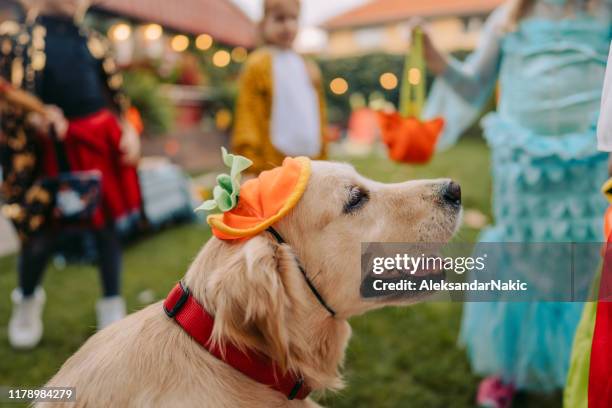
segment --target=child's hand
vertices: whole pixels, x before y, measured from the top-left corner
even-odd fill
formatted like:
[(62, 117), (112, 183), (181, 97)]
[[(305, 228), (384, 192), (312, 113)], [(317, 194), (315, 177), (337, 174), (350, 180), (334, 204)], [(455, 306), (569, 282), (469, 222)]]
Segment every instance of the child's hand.
[(120, 149), (123, 154), (122, 160), (126, 164), (132, 165), (136, 165), (140, 158), (140, 153), (141, 149), (140, 138), (136, 131), (132, 125), (125, 120), (122, 125), (122, 134), (120, 142)]
[(60, 108), (54, 105), (45, 105), (45, 115), (39, 113), (33, 112), (28, 116), (28, 120), (32, 126), (42, 133), (47, 134), (51, 126), (55, 132), (55, 136), (61, 141), (65, 138), (68, 128), (68, 122)]
[(46, 107), (47, 117), (51, 125), (55, 131), (56, 137), (62, 140), (65, 138), (69, 125), (67, 120), (64, 115), (62, 110), (58, 107), (54, 105), (50, 105)]
[(448, 64), (446, 56), (435, 45), (431, 38), (430, 32), (424, 19), (419, 17), (415, 17), (410, 20), (408, 25), (409, 31), (412, 34), (417, 27), (422, 30), (423, 38), (424, 55), (428, 69), (436, 76), (441, 75), (446, 71)]

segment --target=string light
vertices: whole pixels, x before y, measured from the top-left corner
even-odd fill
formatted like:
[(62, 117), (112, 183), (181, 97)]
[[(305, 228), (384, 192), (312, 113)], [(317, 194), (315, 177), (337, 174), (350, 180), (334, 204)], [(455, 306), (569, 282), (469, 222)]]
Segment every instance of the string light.
[(221, 109), (216, 113), (215, 118), (215, 124), (217, 128), (218, 129), (223, 131), (227, 130), (230, 126), (232, 121), (232, 112), (226, 109)]
[(231, 55), (232, 58), (235, 62), (240, 63), (244, 62), (247, 58), (248, 54), (247, 50), (243, 47), (237, 47), (232, 50)]
[(420, 83), (421, 79), (421, 73), (419, 69), (415, 68), (411, 68), (409, 71), (408, 79), (410, 84), (413, 85), (417, 85)]
[(343, 78), (339, 77), (333, 79), (330, 83), (330, 88), (333, 93), (337, 95), (341, 95), (347, 92), (349, 88), (348, 82)]
[(213, 43), (213, 37), (207, 34), (200, 34), (196, 39), (195, 43), (197, 48), (203, 51), (207, 50), (212, 47)]
[(145, 27), (144, 31), (144, 35), (146, 39), (152, 41), (156, 40), (160, 38), (163, 32), (163, 31), (162, 27), (158, 24), (149, 24)]
[(379, 79), (380, 83), (383, 88), (387, 90), (391, 90), (395, 89), (398, 85), (398, 79), (396, 75), (390, 72), (386, 72), (381, 75)]
[(179, 34), (174, 36), (171, 41), (171, 46), (174, 51), (178, 52), (182, 52), (186, 50), (188, 48), (189, 44), (189, 39), (187, 36)]
[(131, 33), (131, 27), (124, 23), (119, 23), (112, 26), (109, 30), (109, 36), (114, 40), (118, 42), (125, 41), (130, 37)]
[(218, 50), (213, 56), (212, 61), (214, 65), (220, 68), (226, 67), (231, 61), (231, 56), (229, 52), (225, 50)]

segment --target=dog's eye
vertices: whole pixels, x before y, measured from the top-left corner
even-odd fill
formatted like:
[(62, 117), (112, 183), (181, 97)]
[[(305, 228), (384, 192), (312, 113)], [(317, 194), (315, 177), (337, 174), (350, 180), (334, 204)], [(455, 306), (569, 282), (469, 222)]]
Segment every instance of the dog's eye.
[(369, 196), (368, 192), (360, 187), (356, 186), (350, 186), (349, 189), (349, 194), (348, 199), (344, 206), (344, 213), (351, 213), (363, 207), (368, 200)]

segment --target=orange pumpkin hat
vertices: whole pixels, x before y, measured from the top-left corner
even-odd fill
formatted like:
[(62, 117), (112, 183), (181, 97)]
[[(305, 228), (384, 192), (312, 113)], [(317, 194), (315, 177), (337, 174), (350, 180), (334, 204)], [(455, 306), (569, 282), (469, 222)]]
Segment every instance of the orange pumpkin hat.
[[(228, 198), (233, 192), (236, 197), (234, 204), (224, 209), (223, 213), (208, 215), (207, 221), (216, 237), (225, 240), (234, 240), (253, 237), (271, 226), (287, 214), (298, 203), (306, 188), (311, 172), (311, 164), (310, 159), (303, 157), (286, 158), (281, 166), (261, 173), (257, 178), (246, 181), (241, 187), (235, 179), (236, 173), (230, 176), (236, 189), (231, 191), (229, 179), (223, 175), (218, 177), (219, 185), (215, 189), (215, 197)], [(235, 161), (245, 158), (224, 153), (224, 160), (228, 165), (231, 160), (226, 160), (226, 156)], [(210, 210), (213, 204), (209, 201), (200, 208)], [(226, 195), (223, 191), (231, 193)]]

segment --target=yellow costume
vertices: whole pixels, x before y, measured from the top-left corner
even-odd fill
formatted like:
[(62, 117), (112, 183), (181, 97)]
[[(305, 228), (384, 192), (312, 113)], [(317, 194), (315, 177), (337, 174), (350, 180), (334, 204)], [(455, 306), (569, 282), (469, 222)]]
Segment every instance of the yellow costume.
[[(249, 170), (256, 173), (276, 167), (281, 165), (286, 155), (277, 149), (273, 143), (271, 135), (271, 123), (273, 111), (274, 83), (273, 61), (275, 50), (268, 48), (262, 48), (252, 53), (245, 64), (240, 81), (240, 85), (236, 111), (236, 116), (231, 146), (233, 153), (244, 156), (253, 161), (253, 165)], [(326, 146), (324, 131), (326, 125), (325, 102), (320, 72), (316, 64), (310, 61), (304, 61), (309, 76), (318, 99), (318, 116), (320, 123), (320, 152), (311, 158), (320, 159), (325, 158)]]

